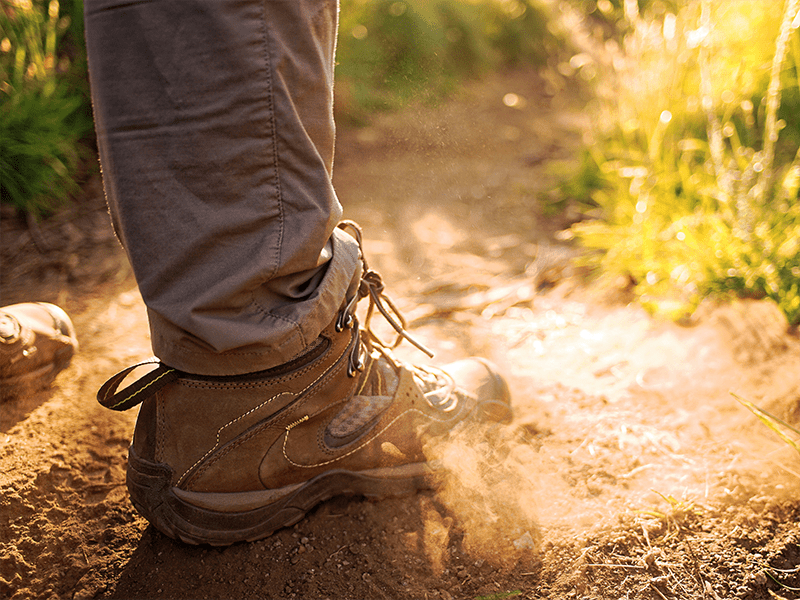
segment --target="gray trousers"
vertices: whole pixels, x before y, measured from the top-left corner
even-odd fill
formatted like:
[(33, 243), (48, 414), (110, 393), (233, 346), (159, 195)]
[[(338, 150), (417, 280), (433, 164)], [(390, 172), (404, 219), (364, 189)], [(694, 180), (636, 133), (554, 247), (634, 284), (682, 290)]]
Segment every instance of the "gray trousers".
[(332, 107), (333, 70), (338, 18), (337, 0), (85, 0), (86, 33), (93, 104), (106, 195), (114, 227), (128, 255), (147, 308), (154, 353), (167, 365), (198, 375), (235, 375), (266, 369), (288, 361), (308, 348), (333, 318), (360, 269), (356, 241), (336, 227), (343, 211), (331, 185), (334, 138)]

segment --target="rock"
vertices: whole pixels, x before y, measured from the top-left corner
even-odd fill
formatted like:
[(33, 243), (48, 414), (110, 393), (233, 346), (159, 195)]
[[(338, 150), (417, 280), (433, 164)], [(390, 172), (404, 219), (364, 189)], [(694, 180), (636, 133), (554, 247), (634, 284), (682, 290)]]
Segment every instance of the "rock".
[(513, 545), (516, 549), (521, 550), (535, 549), (535, 543), (530, 533), (527, 530), (524, 534), (517, 539), (513, 541)]

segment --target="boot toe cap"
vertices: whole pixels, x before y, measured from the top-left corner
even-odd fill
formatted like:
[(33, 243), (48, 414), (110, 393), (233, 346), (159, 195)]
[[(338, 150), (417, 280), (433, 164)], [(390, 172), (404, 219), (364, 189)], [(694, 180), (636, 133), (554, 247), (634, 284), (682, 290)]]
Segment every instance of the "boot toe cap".
[(476, 418), (481, 421), (506, 422), (512, 420), (511, 394), (507, 383), (496, 365), (486, 359), (478, 358), (468, 358), (451, 363), (442, 369), (452, 376), (458, 388), (476, 400)]

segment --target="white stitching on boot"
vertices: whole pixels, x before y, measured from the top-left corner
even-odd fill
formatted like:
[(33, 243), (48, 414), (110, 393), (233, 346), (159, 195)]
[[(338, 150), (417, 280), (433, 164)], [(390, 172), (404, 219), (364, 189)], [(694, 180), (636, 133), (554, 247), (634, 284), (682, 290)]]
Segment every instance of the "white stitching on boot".
[[(278, 398), (287, 394), (291, 395), (291, 392), (281, 392), (255, 407), (235, 418), (218, 429), (214, 446), (208, 450), (205, 454), (183, 473), (176, 483), (176, 486), (180, 486), (189, 473), (204, 461), (219, 447), (221, 432), (226, 428), (230, 426)], [(298, 398), (307, 392), (312, 387), (323, 378), (336, 366), (347, 351), (350, 345), (348, 344), (342, 353), (332, 362), (331, 366), (305, 388), (296, 394)]]

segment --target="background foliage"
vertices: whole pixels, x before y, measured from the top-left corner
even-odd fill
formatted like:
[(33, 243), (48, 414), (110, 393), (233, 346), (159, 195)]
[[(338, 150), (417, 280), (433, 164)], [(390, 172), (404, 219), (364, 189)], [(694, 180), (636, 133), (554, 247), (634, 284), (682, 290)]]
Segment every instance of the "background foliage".
[(800, 150), (800, 19), (797, 0), (682, 1), (675, 6), (650, 1), (641, 14), (637, 2), (626, 2), (608, 13), (617, 15), (619, 37), (607, 39), (592, 64), (600, 70), (592, 112), (593, 132), (578, 173), (562, 189), (583, 202), (588, 219), (571, 228), (582, 244), (598, 252), (586, 260), (602, 277), (628, 277), (638, 298), (651, 310), (677, 318), (690, 314), (704, 297), (729, 295), (774, 299), (792, 324), (800, 324)]
[(435, 101), (450, 91), (466, 77), (475, 77), (488, 70), (522, 64), (541, 65), (558, 52), (562, 44), (548, 28), (549, 17), (545, 4), (532, 0), (341, 0), (340, 31), (337, 53), (337, 114), (357, 122), (366, 120), (370, 111), (395, 107), (407, 101)]
[[(372, 111), (390, 109), (409, 101), (437, 101), (466, 79), (495, 69), (524, 64), (550, 68), (590, 84), (594, 98), (588, 107), (593, 125), (578, 167), (564, 182), (551, 209), (563, 208), (567, 198), (582, 205), (584, 217), (571, 231), (592, 252), (585, 260), (602, 278), (626, 278), (641, 301), (654, 312), (677, 318), (690, 314), (704, 297), (730, 295), (773, 298), (794, 325), (800, 323), (800, 27), (799, 0), (366, 0), (342, 0), (337, 73), (337, 117), (364, 124)], [(74, 191), (83, 155), (93, 161), (91, 125), (81, 0), (9, 0), (0, 6), (0, 200), (36, 217), (45, 215)]]
[(82, 28), (81, 5), (79, 1), (66, 3), (17, 0), (3, 5), (0, 9), (0, 199), (36, 217), (43, 215), (68, 198), (77, 187), (75, 178), (85, 146), (79, 143), (92, 129)]

